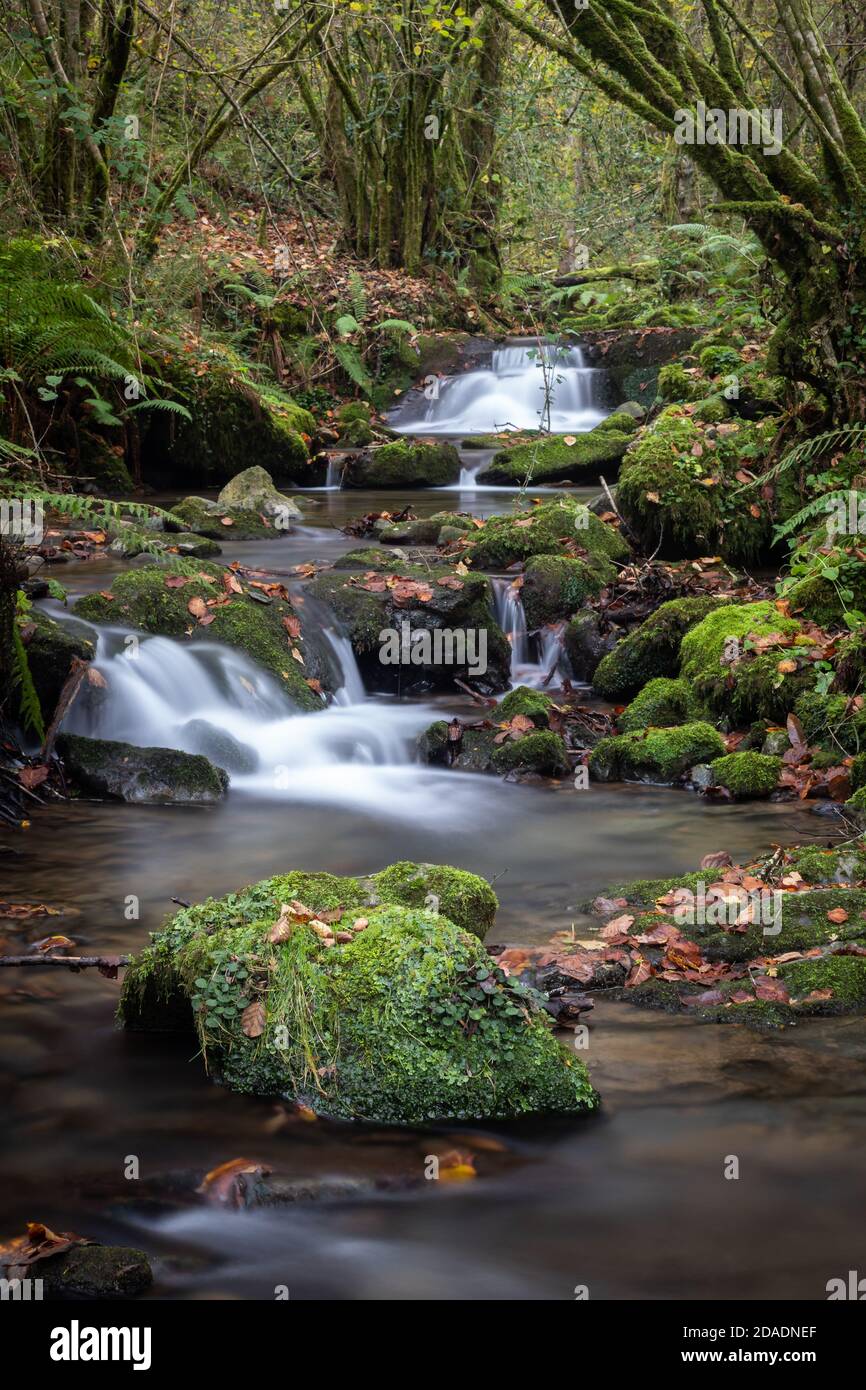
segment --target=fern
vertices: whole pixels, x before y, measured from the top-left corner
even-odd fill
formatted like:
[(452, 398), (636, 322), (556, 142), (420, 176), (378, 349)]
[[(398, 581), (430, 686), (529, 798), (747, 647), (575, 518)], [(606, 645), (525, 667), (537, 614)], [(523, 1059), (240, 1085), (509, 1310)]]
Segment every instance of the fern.
[(348, 343), (334, 343), (333, 348), (334, 354), (340, 365), (352, 381), (366, 392), (371, 391), (373, 386), (372, 380), (357, 349)]
[(359, 323), (366, 318), (368, 310), (368, 301), (366, 291), (362, 280), (356, 271), (351, 271), (348, 282), (348, 290), (354, 316)]
[(32, 731), (40, 743), (44, 743), (46, 735), (39, 700), (32, 677), (27, 656), (18, 623), (16, 621), (13, 625), (13, 671), (12, 678), (13, 686), (19, 689), (20, 714), (24, 727)]
[(812, 462), (815, 458), (844, 446), (846, 449), (866, 442), (866, 424), (853, 424), (843, 426), (803, 441), (789, 449), (772, 467), (759, 477), (738, 490), (738, 492), (762, 486), (774, 480), (784, 472), (794, 467)]
[(812, 499), (794, 515), (790, 517), (776, 527), (774, 533), (775, 540), (780, 540), (800, 531), (821, 512), (828, 515), (833, 506), (838, 503), (847, 504), (849, 489), (837, 489)]

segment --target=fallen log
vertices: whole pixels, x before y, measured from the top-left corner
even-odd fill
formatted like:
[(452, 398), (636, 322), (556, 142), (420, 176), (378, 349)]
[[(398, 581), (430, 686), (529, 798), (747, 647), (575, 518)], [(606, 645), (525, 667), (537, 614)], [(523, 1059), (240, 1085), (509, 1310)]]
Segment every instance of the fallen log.
[(130, 965), (133, 957), (128, 955), (122, 956), (62, 956), (48, 952), (15, 956), (0, 956), (0, 967), (45, 967), (66, 968), (74, 972), (89, 968), (96, 968), (108, 978), (116, 978), (118, 970)]

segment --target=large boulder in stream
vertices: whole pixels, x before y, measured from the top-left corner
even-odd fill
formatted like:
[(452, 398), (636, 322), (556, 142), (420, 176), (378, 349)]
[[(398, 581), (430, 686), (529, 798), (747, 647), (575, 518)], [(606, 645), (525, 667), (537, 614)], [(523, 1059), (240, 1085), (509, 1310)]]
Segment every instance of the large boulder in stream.
[(360, 488), (422, 488), (445, 486), (459, 481), (461, 463), (457, 450), (449, 443), (424, 442), (406, 438), (366, 451), (354, 458), (344, 473), (344, 486)]
[(549, 696), (527, 687), (519, 686), (509, 692), (489, 718), (467, 723), (458, 720), (433, 722), (417, 739), (418, 751), (423, 761), (464, 771), (505, 775), (514, 780), (542, 777), (557, 778), (567, 774), (571, 767), (565, 742), (561, 734), (549, 726), (556, 720), (556, 707)]
[(78, 788), (101, 797), (137, 804), (168, 804), (214, 803), (222, 799), (228, 786), (228, 776), (223, 769), (215, 766), (204, 756), (165, 748), (141, 747), (123, 742), (65, 734), (60, 736), (57, 746), (69, 778)]
[[(181, 1011), (196, 1032), (210, 1074), (237, 1091), (301, 1101), (322, 1115), (383, 1123), (423, 1124), (435, 1120), (482, 1120), (542, 1112), (573, 1113), (592, 1109), (599, 1103), (582, 1063), (557, 1043), (542, 996), (512, 980), (487, 953), (470, 927), (473, 890), (456, 894), (456, 909), (465, 908), (463, 925), (442, 914), (446, 893), (424, 894), (429, 907), (405, 906), (408, 866), (396, 866), (368, 882), (329, 875), (290, 873), (178, 912), (126, 971), (119, 1016), (128, 1027), (158, 1027)], [(441, 881), (457, 871), (435, 865)], [(409, 891), (421, 891), (409, 873)]]
[(259, 587), (236, 574), (203, 561), (191, 573), (189, 564), (148, 566), (116, 576), (110, 590), (81, 597), (74, 606), (76, 614), (93, 622), (128, 626), (163, 636), (218, 642), (240, 649), (274, 676), (292, 702), (302, 711), (322, 708), (322, 691), (336, 689), (343, 681), (332, 652), (316, 623), (303, 623), (290, 602), (287, 591), (278, 583)]
[(95, 645), (89, 632), (83, 624), (60, 623), (38, 609), (33, 609), (21, 635), (26, 649), (29, 669), (38, 698), (43, 719), (46, 725), (50, 722), (74, 659), (89, 661), (95, 655)]
[(599, 573), (605, 583), (616, 574), (611, 562), (627, 562), (629, 548), (618, 532), (576, 499), (564, 495), (534, 507), (488, 518), (482, 528), (470, 534), (470, 542), (462, 556), (477, 569), (504, 571), (535, 556), (546, 555), (563, 555), (579, 558)]
[[(480, 574), (457, 574), (447, 566), (409, 565), (399, 552), (369, 549), (344, 555), (333, 570), (316, 578), (309, 587), (310, 596), (326, 605), (339, 621), (348, 636), (368, 688), (381, 691), (441, 688), (453, 689), (455, 679), (469, 682), (486, 694), (507, 689), (510, 677), (511, 648), (494, 615), (490, 581)], [(346, 572), (349, 564), (364, 565), (363, 573)]]
[(579, 484), (594, 482), (606, 471), (610, 474), (625, 454), (636, 422), (625, 414), (615, 421), (620, 427), (609, 427), (606, 422), (591, 431), (576, 435), (538, 437), (535, 441), (501, 449), (478, 475), (479, 481), (489, 484), (541, 486), (566, 480)]

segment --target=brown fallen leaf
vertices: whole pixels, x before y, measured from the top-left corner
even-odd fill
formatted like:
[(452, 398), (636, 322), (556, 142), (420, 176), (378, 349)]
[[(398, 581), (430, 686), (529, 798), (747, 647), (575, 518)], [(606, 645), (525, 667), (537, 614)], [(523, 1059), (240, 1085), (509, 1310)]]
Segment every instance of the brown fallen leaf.
[(31, 790), (38, 786), (46, 780), (49, 774), (49, 767), (43, 766), (24, 768), (19, 771), (18, 776), (19, 783), (28, 790)]
[(246, 1037), (257, 1038), (264, 1032), (266, 1024), (266, 1012), (263, 1003), (259, 1000), (255, 1000), (248, 1005), (241, 1016), (241, 1028)]
[(224, 1163), (207, 1173), (196, 1191), (211, 1203), (239, 1208), (247, 1205), (250, 1191), (257, 1183), (259, 1179), (272, 1171), (269, 1166), (243, 1158), (238, 1158)]
[(847, 921), (849, 916), (848, 912), (843, 907), (838, 907), (827, 911), (826, 916), (827, 920), (835, 924), (841, 924)]

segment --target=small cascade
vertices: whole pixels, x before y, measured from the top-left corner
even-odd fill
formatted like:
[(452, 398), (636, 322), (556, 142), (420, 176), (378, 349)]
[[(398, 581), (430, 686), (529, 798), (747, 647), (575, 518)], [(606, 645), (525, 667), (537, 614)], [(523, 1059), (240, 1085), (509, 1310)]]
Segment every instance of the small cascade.
[(511, 647), (511, 688), (521, 685), (533, 688), (542, 688), (550, 684), (565, 663), (563, 642), (564, 624), (551, 624), (529, 635), (519, 584), (506, 578), (493, 578), (496, 618)]
[(343, 474), (346, 460), (329, 455), (325, 484), (325, 490), (342, 490)]
[[(399, 433), (468, 436), (514, 430), (543, 430), (554, 433), (585, 432), (597, 425), (609, 412), (602, 403), (607, 383), (606, 370), (588, 366), (579, 347), (528, 340), (493, 349), (489, 364), (436, 382), (436, 395), (430, 399), (424, 391), (411, 391), (389, 418), (390, 427)], [(472, 486), (468, 469), (466, 487)]]
[(232, 790), (317, 805), (345, 805), (361, 811), (436, 822), (445, 818), (447, 801), (441, 794), (441, 774), (417, 766), (414, 740), (437, 716), (432, 706), (368, 699), (349, 641), (330, 631), (327, 636), (343, 675), (332, 705), (314, 713), (298, 713), (276, 681), (241, 652), (207, 640), (187, 643), (115, 627), (92, 628), (97, 644), (94, 665), (104, 677), (104, 686), (85, 682), (63, 725), (68, 733), (203, 754), (229, 773)]

